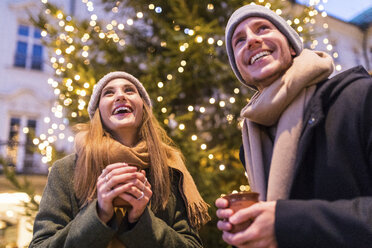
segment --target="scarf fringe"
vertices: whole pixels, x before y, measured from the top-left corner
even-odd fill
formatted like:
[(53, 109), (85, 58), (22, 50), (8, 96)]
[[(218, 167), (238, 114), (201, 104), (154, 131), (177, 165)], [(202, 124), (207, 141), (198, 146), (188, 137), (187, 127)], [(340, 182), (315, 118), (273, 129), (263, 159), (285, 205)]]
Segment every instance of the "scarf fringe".
[(190, 223), (194, 228), (199, 229), (204, 225), (211, 220), (211, 218), (208, 213), (208, 208), (211, 206), (205, 202), (197, 202), (199, 203), (188, 204), (187, 208), (187, 212), (189, 217)]

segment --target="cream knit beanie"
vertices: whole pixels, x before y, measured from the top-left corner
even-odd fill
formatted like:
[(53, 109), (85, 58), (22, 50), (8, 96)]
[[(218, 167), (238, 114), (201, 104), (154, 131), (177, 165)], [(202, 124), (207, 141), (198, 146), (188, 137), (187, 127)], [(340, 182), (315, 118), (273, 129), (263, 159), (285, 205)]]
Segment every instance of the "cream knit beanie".
[(100, 97), (102, 89), (112, 80), (117, 78), (121, 78), (129, 80), (129, 81), (135, 85), (140, 95), (150, 108), (152, 107), (151, 101), (147, 92), (139, 80), (132, 75), (128, 73), (121, 71), (117, 71), (115, 72), (111, 72), (102, 77), (94, 87), (88, 106), (88, 111), (90, 119), (92, 119), (97, 108), (98, 108), (98, 104)]

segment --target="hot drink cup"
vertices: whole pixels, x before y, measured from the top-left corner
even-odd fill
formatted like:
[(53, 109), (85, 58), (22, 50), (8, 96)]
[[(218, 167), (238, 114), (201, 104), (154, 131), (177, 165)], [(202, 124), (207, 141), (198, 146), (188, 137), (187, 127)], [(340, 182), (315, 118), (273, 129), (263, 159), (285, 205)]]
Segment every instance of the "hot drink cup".
[[(235, 193), (229, 194), (223, 197), (224, 198), (229, 202), (228, 208), (232, 209), (234, 213), (243, 208), (246, 208), (258, 202), (258, 200), (259, 194), (255, 192), (237, 192), (239, 193)], [(254, 221), (252, 220), (244, 222), (238, 225), (232, 225), (232, 229), (229, 231), (232, 233), (236, 233), (241, 231), (247, 228)]]
[[(119, 197), (114, 198), (113, 202), (113, 206), (116, 207), (125, 208), (127, 209), (132, 207), (127, 201), (123, 199), (118, 196)], [(134, 164), (129, 164), (129, 166), (133, 166), (137, 167), (137, 171), (140, 171), (141, 169), (142, 168), (138, 165)]]

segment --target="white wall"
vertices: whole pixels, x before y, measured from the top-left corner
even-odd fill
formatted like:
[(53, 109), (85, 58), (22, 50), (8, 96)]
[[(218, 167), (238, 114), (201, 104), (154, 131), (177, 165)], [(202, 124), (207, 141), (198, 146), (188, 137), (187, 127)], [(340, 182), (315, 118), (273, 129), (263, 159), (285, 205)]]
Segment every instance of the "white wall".
[[(43, 48), (44, 62), (43, 71), (16, 67), (14, 65), (14, 58), (16, 51), (16, 45), (18, 37), (17, 31), (19, 23), (23, 23), (31, 25), (28, 18), (28, 14), (27, 10), (36, 13), (40, 11), (42, 3), (38, 0), (1, 0), (0, 5), (1, 12), (0, 19), (0, 53), (0, 117), (0, 142), (8, 141), (10, 120), (11, 117), (17, 117), (21, 118), (21, 131), (29, 118), (37, 120), (36, 134), (37, 138), (42, 133), (46, 134), (52, 123), (60, 123), (64, 120), (53, 117), (51, 110), (56, 99), (51, 86), (47, 83), (49, 78), (53, 76), (53, 70), (51, 69), (48, 61), (47, 50)], [(67, 137), (71, 135), (70, 130), (63, 130), (66, 135), (66, 139), (57, 141), (56, 146), (70, 152), (72, 147), (72, 143), (67, 141)], [(35, 159), (38, 163), (35, 173), (45, 172), (46, 174), (48, 165), (41, 163), (41, 156), (35, 153)], [(17, 158), (17, 169), (22, 170), (23, 165), (24, 151), (20, 148)], [(6, 147), (0, 145), (0, 155), (5, 156)], [(53, 120), (49, 123), (45, 123), (44, 118), (48, 116)], [(21, 132), (20, 137), (21, 142), (25, 140), (25, 135)], [(68, 3), (69, 0), (63, 2)]]

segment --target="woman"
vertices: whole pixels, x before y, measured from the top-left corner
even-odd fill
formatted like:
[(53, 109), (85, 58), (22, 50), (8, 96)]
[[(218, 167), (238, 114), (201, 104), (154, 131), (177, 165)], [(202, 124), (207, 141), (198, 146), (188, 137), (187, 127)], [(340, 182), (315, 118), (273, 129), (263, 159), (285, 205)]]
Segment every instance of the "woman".
[(34, 235), (30, 247), (178, 247), (201, 247), (201, 241), (196, 230), (209, 220), (206, 203), (202, 200), (192, 179), (184, 164), (181, 153), (172, 144), (171, 140), (160, 126), (151, 111), (151, 101), (146, 91), (138, 79), (125, 72), (112, 72), (103, 77), (94, 88), (88, 107), (88, 112), (91, 119), (90, 123), (78, 125), (78, 132), (75, 139), (76, 154), (65, 157), (54, 164), (48, 178), (34, 226)]

